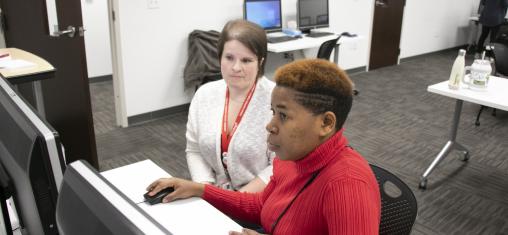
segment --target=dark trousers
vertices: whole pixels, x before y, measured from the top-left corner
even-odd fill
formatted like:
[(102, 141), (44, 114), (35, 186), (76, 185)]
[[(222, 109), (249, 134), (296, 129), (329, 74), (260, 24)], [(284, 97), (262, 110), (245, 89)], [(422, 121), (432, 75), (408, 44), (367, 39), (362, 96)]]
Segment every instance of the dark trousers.
[(496, 36), (499, 30), (500, 26), (501, 25), (497, 25), (497, 26), (490, 27), (486, 26), (482, 26), (482, 30), (478, 43), (477, 48), (477, 52), (482, 52), (484, 49), (484, 43), (486, 39), (490, 32), (490, 42), (494, 42), (496, 38)]

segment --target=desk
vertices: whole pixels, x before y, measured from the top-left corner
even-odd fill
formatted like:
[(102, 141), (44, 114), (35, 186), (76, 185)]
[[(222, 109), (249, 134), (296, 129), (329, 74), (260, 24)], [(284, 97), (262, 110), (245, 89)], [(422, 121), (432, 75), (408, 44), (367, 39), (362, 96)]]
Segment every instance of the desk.
[(446, 157), (450, 151), (455, 149), (463, 152), (464, 156), (463, 160), (466, 161), (469, 159), (469, 151), (467, 148), (456, 141), (457, 132), (458, 128), (463, 101), (470, 102), (494, 108), (508, 111), (508, 84), (508, 79), (492, 76), (491, 75), (487, 91), (476, 91), (468, 89), (462, 84), (460, 90), (452, 90), (448, 88), (448, 81), (443, 82), (429, 86), (427, 91), (452, 98), (456, 99), (455, 109), (449, 139), (445, 145), (422, 175), (419, 188), (425, 189), (427, 184), (427, 178), (440, 161)]
[[(283, 53), (295, 51), (302, 51), (303, 58), (305, 56), (302, 50), (313, 48), (319, 48), (323, 42), (334, 39), (335, 39), (340, 35), (334, 34), (334, 35), (312, 38), (314, 37), (308, 37), (304, 35), (303, 37), (295, 40), (277, 43), (267, 43), (267, 51), (275, 53)], [(362, 37), (358, 35), (353, 37), (341, 36), (334, 48), (334, 57), (333, 61), (339, 66), (339, 48), (342, 43), (351, 43), (361, 41)], [(354, 82), (353, 85), (353, 91), (356, 96), (359, 92), (358, 90), (354, 88)], [(293, 60), (293, 56), (291, 54), (290, 58)]]
[(48, 79), (54, 77), (55, 69), (52, 65), (45, 60), (31, 53), (15, 48), (0, 48), (0, 54), (9, 53), (12, 59), (19, 59), (27, 61), (36, 65), (28, 67), (23, 68), (9, 69), (0, 68), (0, 75), (8, 80), (13, 85), (29, 82), (33, 82), (33, 87), (35, 98), (36, 108), (41, 116), (45, 118), (45, 112), (41, 85), (40, 81), (44, 79)]
[(133, 164), (102, 172), (102, 175), (130, 199), (162, 225), (175, 235), (182, 234), (228, 234), (229, 231), (241, 231), (242, 227), (218, 210), (200, 198), (191, 198), (162, 204), (150, 205), (144, 202), (143, 194), (146, 192), (145, 188), (156, 179), (171, 177), (170, 175), (150, 160), (145, 160)]
[[(338, 35), (331, 35), (329, 36), (319, 37), (315, 38), (304, 36), (298, 39), (290, 41), (278, 43), (268, 43), (267, 47), (269, 52), (277, 53), (281, 53), (301, 50), (313, 48), (319, 48), (323, 42), (334, 39), (338, 37)], [(343, 43), (348, 43), (355, 42), (359, 41), (362, 37), (357, 35), (358, 36), (352, 37), (342, 36), (337, 43), (334, 49), (334, 62), (338, 64), (339, 46)]]

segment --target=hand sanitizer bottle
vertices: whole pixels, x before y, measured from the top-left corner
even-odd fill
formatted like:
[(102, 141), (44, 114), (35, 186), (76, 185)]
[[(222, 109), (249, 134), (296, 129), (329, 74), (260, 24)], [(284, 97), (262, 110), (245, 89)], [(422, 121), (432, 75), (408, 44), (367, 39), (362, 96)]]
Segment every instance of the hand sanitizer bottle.
[(448, 85), (450, 89), (452, 89), (456, 90), (460, 88), (460, 83), (464, 75), (465, 61), (465, 55), (466, 51), (464, 49), (460, 49), (458, 55), (453, 64), (450, 76)]

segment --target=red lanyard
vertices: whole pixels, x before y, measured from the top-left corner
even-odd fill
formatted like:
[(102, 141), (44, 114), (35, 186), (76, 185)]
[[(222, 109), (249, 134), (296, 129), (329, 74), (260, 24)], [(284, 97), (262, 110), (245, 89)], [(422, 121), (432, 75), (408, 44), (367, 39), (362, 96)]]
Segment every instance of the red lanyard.
[(233, 135), (237, 128), (248, 106), (253, 95), (254, 91), (256, 87), (256, 83), (254, 83), (254, 84), (250, 89), (245, 99), (233, 125), (231, 132), (230, 131), (229, 136), (227, 130), (228, 128), (228, 121), (229, 99), (229, 89), (226, 90), (226, 96), (224, 110), (223, 114), (223, 118), (221, 138), (221, 147), (222, 153), (226, 153), (228, 150), (229, 144)]

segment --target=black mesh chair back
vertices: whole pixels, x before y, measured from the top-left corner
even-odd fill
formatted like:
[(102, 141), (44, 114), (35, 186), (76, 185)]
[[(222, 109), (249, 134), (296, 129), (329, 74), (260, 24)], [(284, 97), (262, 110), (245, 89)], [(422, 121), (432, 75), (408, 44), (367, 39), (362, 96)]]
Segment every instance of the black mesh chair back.
[[(332, 52), (339, 39), (341, 38), (342, 34), (335, 39), (333, 39), (323, 42), (320, 47), (318, 51), (317, 58), (322, 59), (329, 60)], [(353, 90), (354, 94), (355, 95), (356, 95), (360, 92), (359, 91), (355, 89)], [(337, 61), (333, 61), (336, 63), (337, 63)]]
[(496, 43), (500, 43), (506, 45), (504, 46), (508, 46), (508, 20), (506, 20), (505, 23), (500, 25), (499, 29), (494, 41)]
[(334, 48), (341, 36), (338, 36), (338, 38), (329, 40), (322, 43), (318, 51), (317, 58), (328, 60), (329, 60), (332, 52)]
[(375, 175), (379, 185), (381, 196), (381, 201), (382, 205), (381, 212), (381, 217), (379, 234), (402, 235), (410, 234), (411, 230), (416, 218), (417, 212), (417, 201), (411, 189), (401, 180), (398, 177), (386, 170), (377, 166), (370, 164), (371, 167)]
[(493, 43), (493, 53), (495, 61), (495, 67), (496, 75), (500, 74), (501, 75), (508, 76), (508, 46), (500, 43)]

